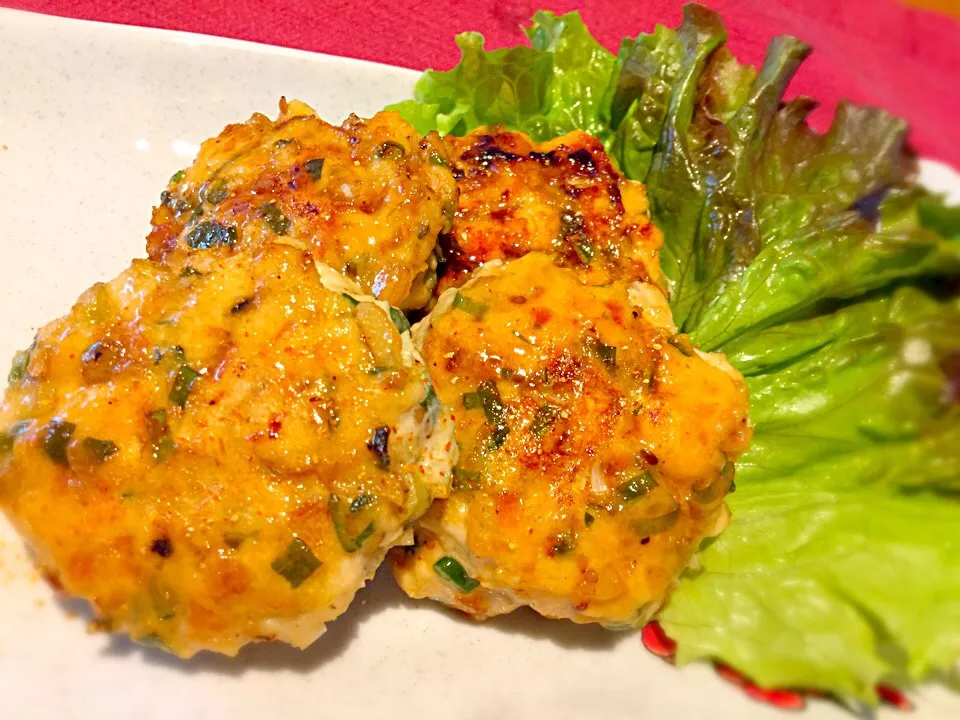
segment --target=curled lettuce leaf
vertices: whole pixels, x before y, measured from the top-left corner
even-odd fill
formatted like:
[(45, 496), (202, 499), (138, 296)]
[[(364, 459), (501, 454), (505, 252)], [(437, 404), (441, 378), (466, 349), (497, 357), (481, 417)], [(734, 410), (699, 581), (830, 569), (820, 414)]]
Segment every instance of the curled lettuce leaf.
[(841, 104), (829, 132), (817, 134), (805, 122), (816, 102), (806, 97), (784, 100), (789, 82), (811, 49), (792, 37), (775, 38), (760, 69), (740, 65), (725, 46), (726, 31), (716, 12), (688, 4), (680, 28), (662, 28), (623, 41), (615, 58), (595, 42), (576, 14), (537, 13), (527, 33), (533, 46), (485, 52), (480, 35), (460, 35), (461, 63), (449, 72), (428, 71), (416, 86), (415, 99), (395, 107), (420, 129), (461, 134), (481, 125), (499, 122), (543, 140), (580, 128), (599, 137), (626, 176), (646, 183), (653, 219), (665, 234), (661, 258), (676, 322), (702, 349), (724, 352), (747, 379), (755, 428), (753, 446), (739, 462), (731, 527), (701, 550), (698, 570), (684, 576), (661, 620), (678, 643), (678, 660), (715, 659), (735, 667), (765, 686), (812, 688), (873, 703), (877, 681), (909, 682), (950, 673), (960, 656), (960, 210), (918, 186), (904, 122), (876, 109)]

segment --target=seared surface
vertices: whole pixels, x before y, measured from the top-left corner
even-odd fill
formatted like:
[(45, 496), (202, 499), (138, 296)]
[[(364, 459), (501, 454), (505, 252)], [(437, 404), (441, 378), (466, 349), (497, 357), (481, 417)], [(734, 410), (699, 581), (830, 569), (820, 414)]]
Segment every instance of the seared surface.
[[(528, 604), (545, 615), (617, 626), (642, 624), (659, 606), (702, 539), (721, 530), (726, 520), (724, 496), (733, 487), (733, 459), (744, 450), (750, 436), (744, 382), (720, 357), (699, 355), (686, 340), (651, 322), (624, 281), (608, 287), (585, 286), (574, 271), (558, 268), (550, 257), (535, 252), (504, 266), (488, 268), (468, 284), (443, 296), (434, 311), (415, 332), (441, 402), (454, 410), (459, 454), (450, 499), (436, 502), (417, 527), (417, 547), (392, 552), (396, 577), (410, 596), (435, 598), (482, 618)], [(450, 581), (450, 561), (450, 557), (462, 566), (467, 582)]]
[(452, 231), (440, 239), (448, 263), (439, 291), (464, 284), (473, 269), (493, 259), (520, 257), (530, 251), (551, 252), (561, 265), (579, 270), (583, 279), (590, 284), (605, 284), (618, 279), (650, 281), (662, 287), (657, 255), (663, 238), (650, 221), (644, 185), (626, 179), (615, 169), (598, 139), (579, 131), (542, 143), (534, 143), (525, 134), (496, 127), (479, 129), (463, 137), (445, 137), (460, 194)]
[(162, 260), (177, 246), (230, 242), (242, 246), (257, 246), (280, 237), (310, 250), (316, 259), (358, 282), (365, 292), (397, 306), (416, 307), (426, 304), (436, 280), (433, 252), (439, 231), (448, 227), (456, 202), (456, 186), (446, 161), (446, 151), (436, 132), (422, 138), (394, 112), (383, 112), (366, 121), (352, 115), (339, 128), (322, 121), (305, 104), (281, 102), (281, 114), (275, 122), (258, 113), (245, 123), (229, 125), (218, 136), (204, 142), (194, 164), (173, 176), (153, 214), (153, 230), (148, 239), (148, 252), (152, 259)]
[(34, 345), (15, 360), (11, 385), (0, 409), (0, 506), (36, 550), (38, 562), (55, 584), (92, 602), (102, 625), (189, 655), (203, 648), (232, 653), (251, 640), (278, 638), (299, 646), (308, 645), (346, 606), (414, 517), (426, 510), (434, 488), (420, 450), (431, 419), (423, 406), (429, 383), (382, 306), (353, 300), (322, 285), (310, 253), (280, 244), (264, 244), (245, 251), (225, 245), (171, 256), (168, 266), (139, 259), (114, 281), (92, 287), (67, 316), (42, 328)]

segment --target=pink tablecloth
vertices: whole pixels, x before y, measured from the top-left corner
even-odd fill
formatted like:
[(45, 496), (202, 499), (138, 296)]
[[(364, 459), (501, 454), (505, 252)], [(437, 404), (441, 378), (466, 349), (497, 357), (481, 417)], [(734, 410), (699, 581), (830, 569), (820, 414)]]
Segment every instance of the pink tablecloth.
[[(648, 30), (657, 22), (673, 25), (679, 22), (683, 0), (439, 0), (308, 0), (214, 0), (192, 3), (181, 0), (0, 0), (0, 5), (72, 17), (199, 32), (354, 57), (414, 68), (448, 68), (458, 60), (453, 33), (477, 29), (486, 35), (489, 48), (518, 43), (524, 38), (518, 26), (539, 9), (580, 10), (591, 29), (605, 45), (615, 50), (622, 36)], [(960, 22), (945, 14), (910, 9), (900, 0), (704, 0), (706, 4), (722, 12), (730, 31), (732, 48), (743, 61), (758, 62), (771, 35), (791, 33), (813, 45), (817, 51), (795, 80), (793, 91), (819, 98), (824, 104), (815, 120), (822, 128), (836, 100), (844, 96), (858, 102), (879, 105), (907, 118), (914, 127), (913, 143), (921, 153), (960, 166)], [(948, 8), (950, 0), (938, 0)]]

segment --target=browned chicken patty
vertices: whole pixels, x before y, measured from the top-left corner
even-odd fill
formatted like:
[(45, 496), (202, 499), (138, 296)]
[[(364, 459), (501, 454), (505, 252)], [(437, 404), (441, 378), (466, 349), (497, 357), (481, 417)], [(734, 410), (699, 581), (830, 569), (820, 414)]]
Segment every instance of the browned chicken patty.
[(433, 496), (445, 494), (449, 462), (442, 427), (427, 376), (412, 345), (405, 320), (397, 310), (320, 278), (311, 253), (276, 242), (247, 247), (223, 245), (173, 255), (167, 265), (138, 259), (121, 276), (88, 290), (68, 315), (43, 327), (30, 349), (16, 356), (0, 414), (0, 507), (33, 547), (38, 563), (57, 586), (92, 603), (100, 625), (185, 656), (206, 649), (232, 654), (249, 641), (278, 639), (304, 648), (346, 607), (394, 544), (407, 541), (409, 523), (426, 510)]
[(516, 258), (533, 251), (551, 253), (561, 265), (578, 270), (585, 283), (603, 285), (619, 279), (646, 281), (664, 288), (658, 261), (662, 237), (651, 221), (644, 185), (624, 178), (613, 165), (599, 140), (579, 130), (541, 144), (533, 142), (527, 135), (497, 127), (479, 129), (463, 137), (447, 136), (445, 140), (460, 193), (452, 230), (440, 238), (447, 264), (437, 292), (463, 284), (474, 269), (491, 260)]
[(304, 103), (281, 101), (281, 113), (275, 121), (256, 113), (247, 123), (230, 125), (216, 137), (204, 142), (194, 163), (173, 176), (153, 214), (153, 229), (148, 238), (148, 256), (160, 262), (177, 247), (207, 247), (217, 244), (256, 246), (279, 238), (310, 251), (316, 259), (357, 282), (365, 292), (398, 307), (413, 308), (426, 304), (436, 283), (436, 260), (433, 254), (438, 233), (449, 228), (458, 195), (442, 142), (436, 132), (422, 137), (394, 112), (382, 112), (367, 121), (351, 115), (340, 127), (325, 123)]
[(528, 605), (547, 616), (621, 627), (641, 626), (659, 608), (702, 540), (724, 528), (728, 515), (723, 496), (733, 488), (734, 461), (750, 438), (744, 379), (720, 357), (698, 353), (685, 336), (672, 334), (662, 306), (650, 313), (635, 285), (621, 281), (605, 287), (584, 285), (576, 271), (557, 267), (550, 256), (535, 252), (505, 265), (489, 264), (462, 288), (444, 293), (433, 312), (413, 330), (442, 404), (454, 413), (457, 456), (451, 497), (436, 502), (416, 526), (416, 546), (392, 550), (393, 573), (412, 598), (433, 598), (482, 619)]

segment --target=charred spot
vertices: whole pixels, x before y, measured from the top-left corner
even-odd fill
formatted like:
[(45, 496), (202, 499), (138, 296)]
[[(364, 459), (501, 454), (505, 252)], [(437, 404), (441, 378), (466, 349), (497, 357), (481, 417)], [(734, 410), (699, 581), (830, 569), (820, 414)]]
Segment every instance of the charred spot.
[(536, 162), (546, 167), (551, 167), (558, 163), (558, 157), (555, 150), (550, 151), (545, 153), (536, 151), (532, 151), (529, 153), (529, 157)]
[(658, 457), (653, 453), (645, 449), (641, 449), (641, 455), (646, 463), (652, 466), (658, 465), (659, 461)]
[(579, 188), (565, 183), (563, 185), (563, 190), (566, 195), (572, 199), (577, 199), (583, 194), (584, 190), (583, 188)]
[(451, 171), (452, 175), (455, 180), (460, 181), (464, 179), (465, 175), (464, 171), (460, 167), (456, 166), (452, 166)]
[(509, 303), (517, 305), (521, 305), (526, 304), (527, 300), (526, 296), (520, 295), (513, 295), (509, 297)]
[(512, 218), (513, 216), (513, 210), (509, 208), (501, 208), (491, 212), (490, 217), (498, 222), (503, 223)]
[(381, 426), (374, 429), (370, 438), (367, 442), (367, 447), (375, 457), (378, 465), (381, 469), (389, 470), (390, 466), (390, 460), (388, 450), (390, 428), (386, 426)]
[(150, 546), (150, 551), (162, 558), (169, 558), (174, 553), (174, 549), (171, 540), (165, 535), (155, 539)]
[(643, 545), (647, 545), (650, 541), (650, 537), (645, 537), (641, 539), (640, 544)]
[(240, 314), (254, 307), (256, 302), (256, 298), (252, 296), (251, 297), (243, 298), (232, 306), (230, 310), (231, 314)]
[(575, 165), (586, 171), (591, 175), (595, 174), (597, 170), (595, 161), (591, 153), (584, 147), (573, 152), (568, 156), (570, 161)]

